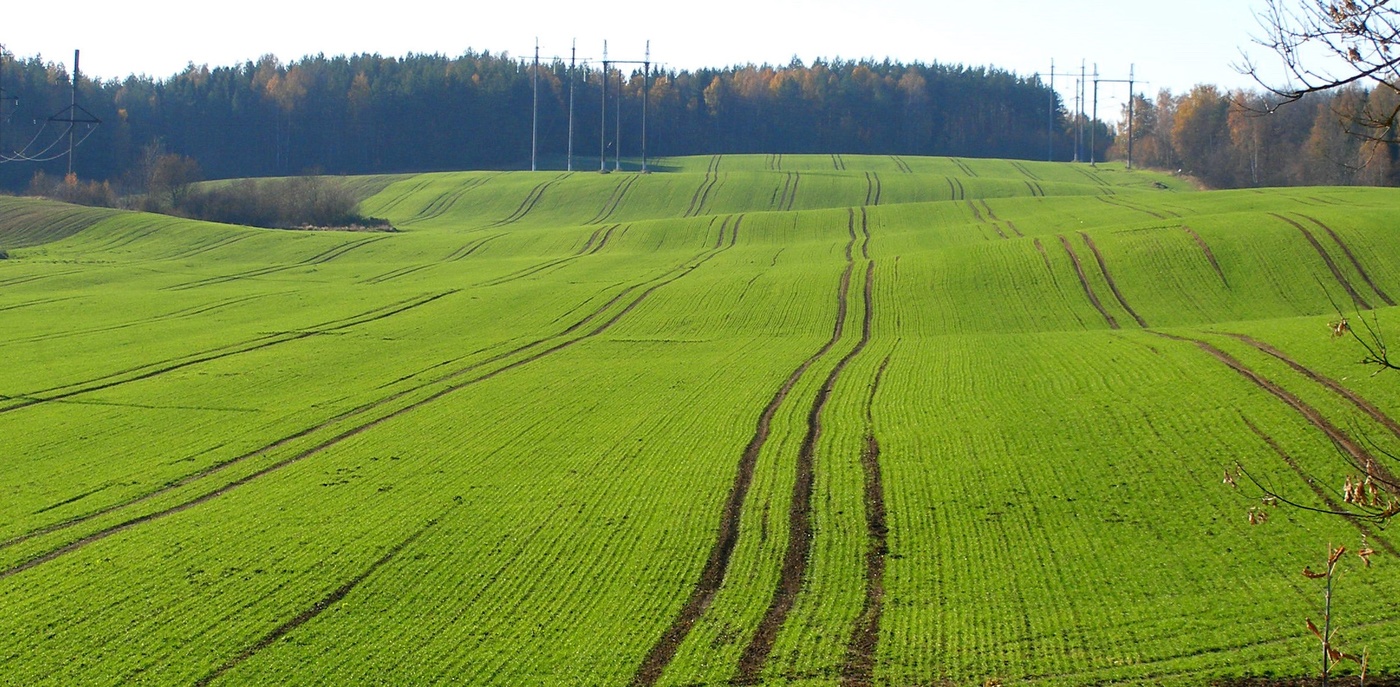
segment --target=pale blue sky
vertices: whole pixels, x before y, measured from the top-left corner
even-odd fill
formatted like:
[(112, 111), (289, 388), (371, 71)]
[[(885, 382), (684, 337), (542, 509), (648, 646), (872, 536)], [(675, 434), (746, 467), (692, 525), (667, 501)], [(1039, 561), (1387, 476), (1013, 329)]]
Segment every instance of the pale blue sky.
[[(1026, 75), (1047, 70), (1052, 57), (1058, 68), (1077, 71), (1081, 58), (1098, 65), (1105, 78), (1125, 77), (1133, 64), (1148, 93), (1164, 87), (1179, 93), (1200, 82), (1231, 88), (1252, 83), (1231, 69), (1258, 30), (1253, 15), (1263, 0), (1176, 0), (947, 2), (939, 0), (812, 1), (714, 0), (686, 3), (623, 0), (614, 2), (425, 2), (414, 0), (367, 3), (374, 11), (356, 9), (361, 3), (252, 0), (229, 3), (206, 3), (183, 0), (78, 1), (71, 21), (62, 5), (35, 2), (9, 3), (0, 16), (0, 42), (23, 57), (38, 54), (67, 65), (75, 47), (83, 50), (83, 73), (109, 78), (138, 73), (167, 77), (190, 63), (228, 66), (270, 52), (288, 61), (308, 54), (374, 52), (390, 56), (418, 52), (458, 55), (468, 47), (525, 56), (538, 36), (544, 55), (567, 55), (571, 39), (578, 38), (580, 56), (600, 57), (602, 40), (609, 39), (613, 58), (642, 58), (645, 40), (651, 38), (653, 60), (682, 68), (756, 62), (785, 64), (795, 55), (808, 62), (817, 57), (876, 58), (1002, 67)], [(1126, 87), (1104, 85), (1100, 115), (1113, 110), (1126, 94)], [(1056, 79), (1068, 99), (1074, 78)]]

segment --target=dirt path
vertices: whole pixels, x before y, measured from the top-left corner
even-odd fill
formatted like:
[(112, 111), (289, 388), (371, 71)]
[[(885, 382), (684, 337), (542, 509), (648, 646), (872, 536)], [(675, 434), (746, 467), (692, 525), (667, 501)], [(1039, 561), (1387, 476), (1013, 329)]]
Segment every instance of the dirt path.
[(1302, 365), (1275, 347), (1243, 334), (1225, 333), (1229, 336), (1280, 360), (1299, 373), (1345, 399), (1388, 429), (1396, 438), (1400, 440), (1400, 424), (1354, 391), (1345, 387), (1335, 380)]
[(1387, 305), (1392, 306), (1397, 305), (1374, 281), (1358, 260), (1355, 255), (1334, 230), (1316, 218), (1298, 213), (1302, 217), (1327, 232), (1328, 234), (1343, 252), (1363, 279), (1371, 288)]
[(1192, 237), (1206, 258), (1225, 286), (1229, 288), (1228, 281), (1208, 244), (1193, 229), (1183, 224), (1180, 228)]
[(873, 676), (883, 605), (885, 560), (888, 553), (888, 532), (880, 457), (880, 444), (874, 431), (873, 414), (873, 403), (890, 359), (887, 355), (880, 365), (867, 395), (865, 407), (866, 433), (866, 445), (861, 457), (864, 479), (864, 507), (866, 520), (868, 544), (866, 555), (866, 589), (861, 611), (853, 626), (841, 672), (841, 684), (845, 687), (868, 687), (874, 684)]
[(761, 681), (761, 673), (802, 587), (806, 576), (814, 534), (811, 527), (812, 495), (815, 479), (815, 461), (817, 444), (823, 431), (821, 417), (835, 385), (850, 362), (864, 350), (870, 339), (873, 291), (874, 264), (871, 260), (867, 265), (864, 293), (865, 309), (860, 340), (836, 365), (828, 375), (809, 409), (807, 417), (807, 431), (799, 450), (796, 474), (790, 505), (788, 542), (777, 587), (752, 639), (741, 656), (737, 672), (732, 681), (737, 684), (755, 684)]
[(1134, 319), (1143, 329), (1148, 328), (1148, 325), (1142, 317), (1138, 315), (1128, 303), (1117, 286), (1111, 274), (1101, 253), (1089, 235), (1084, 232), (1078, 232), (1092, 253), (1111, 291), (1120, 304)]
[(363, 582), (437, 524), (439, 519), (435, 518), (393, 547), (359, 574), (289, 620), (280, 625), (213, 671), (207, 674), (195, 683), (197, 687), (205, 687), (242, 663), (273, 644), (284, 636), (318, 616), (333, 605), (341, 600)]
[[(1321, 487), (1315, 478), (1301, 467), (1294, 458), (1285, 452), (1275, 439), (1260, 429), (1250, 420), (1242, 415), (1243, 420), (1249, 429), (1265, 442), (1309, 487), (1320, 500), (1334, 513), (1346, 513), (1344, 505), (1336, 500), (1333, 495)], [(1344, 518), (1353, 525), (1370, 541), (1374, 541), (1390, 554), (1400, 556), (1400, 552), (1388, 539), (1365, 523), (1355, 518)]]
[(741, 455), (730, 491), (720, 515), (717, 536), (700, 574), (686, 602), (640, 663), (631, 684), (635, 686), (650, 686), (657, 682), (696, 623), (708, 608), (725, 581), (733, 552), (737, 544), (742, 513), (760, 453), (769, 436), (773, 418), (792, 390), (811, 366), (827, 354), (841, 338), (847, 317), (849, 286), (854, 267), (853, 254), (855, 239), (853, 214), (848, 219), (851, 234), (845, 249), (846, 263), (837, 291), (837, 312), (832, 334), (825, 344), (795, 368), (775, 392), (759, 415), (753, 435)]
[(1106, 311), (1089, 284), (1078, 255), (1076, 254), (1067, 238), (1060, 234), (1058, 237), (1071, 260), (1079, 281), (1086, 295), (1091, 303), (1100, 313), (1111, 329), (1119, 329), (1120, 326), (1114, 317)]
[(1292, 219), (1277, 213), (1268, 213), (1272, 216), (1298, 229), (1322, 259), (1337, 281), (1351, 297), (1354, 303), (1363, 309), (1369, 310), (1373, 307), (1356, 291), (1337, 266), (1331, 257), (1310, 231), (1300, 224)]
[[(558, 334), (547, 336), (459, 369), (441, 377), (395, 393), (279, 440), (263, 448), (201, 471), (162, 488), (92, 514), (47, 527), (0, 544), (1, 548), (69, 527), (150, 499), (224, 470), (232, 466), (320, 430), (329, 428), (344, 419), (364, 414), (416, 393), (424, 393), (434, 386), (442, 387), (426, 396), (380, 415), (366, 419), (309, 448), (173, 506), (130, 518), (28, 559), (0, 571), (0, 580), (22, 572), (134, 527), (196, 507), (265, 476), (320, 453), (344, 441), (459, 390), (566, 349), (601, 334), (638, 306), (657, 290), (683, 277), (737, 243), (740, 218), (734, 224), (729, 244), (719, 249), (707, 249), (664, 274), (625, 290), (599, 308)], [(582, 335), (571, 336), (602, 317), (629, 294), (644, 287), (648, 287), (608, 319)], [(482, 374), (469, 376), (482, 367), (518, 355), (524, 356)], [(528, 352), (544, 346), (542, 350)]]
[(1174, 340), (1191, 343), (1234, 370), (1239, 374), (1285, 403), (1306, 420), (1320, 430), (1340, 449), (1350, 457), (1350, 461), (1357, 469), (1390, 483), (1400, 485), (1366, 448), (1330, 421), (1317, 410), (1290, 392), (1251, 369), (1229, 354), (1205, 341), (1153, 331), (1155, 335)]

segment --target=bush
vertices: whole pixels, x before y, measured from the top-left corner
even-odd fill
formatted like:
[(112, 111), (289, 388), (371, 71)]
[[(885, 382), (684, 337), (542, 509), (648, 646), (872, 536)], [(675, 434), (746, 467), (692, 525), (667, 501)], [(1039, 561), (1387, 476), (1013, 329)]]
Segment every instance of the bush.
[(207, 185), (190, 190), (174, 209), (179, 214), (205, 220), (270, 228), (373, 228), (393, 230), (386, 221), (363, 217), (357, 211), (358, 202), (352, 192), (344, 185), (325, 177), (309, 176), (285, 179), (265, 180), (245, 179), (217, 185)]
[(27, 190), (28, 195), (39, 196), (81, 205), (100, 207), (116, 207), (118, 198), (108, 182), (99, 183), (94, 181), (80, 182), (75, 174), (70, 173), (62, 179), (52, 177), (40, 171), (33, 176)]

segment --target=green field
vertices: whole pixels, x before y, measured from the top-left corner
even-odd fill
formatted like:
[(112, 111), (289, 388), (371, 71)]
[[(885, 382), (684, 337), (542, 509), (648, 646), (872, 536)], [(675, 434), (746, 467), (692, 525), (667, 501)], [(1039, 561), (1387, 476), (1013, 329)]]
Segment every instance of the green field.
[(1314, 674), (1319, 652), (1303, 621), (1321, 618), (1322, 586), (1299, 572), (1320, 565), (1330, 542), (1356, 548), (1363, 533), (1378, 552), (1371, 569), (1349, 556), (1333, 607), (1346, 649), (1370, 648), (1373, 669), (1400, 671), (1400, 536), (1347, 521), (1281, 507), (1263, 527), (1245, 521), (1251, 499), (1221, 482), (1236, 460), (1292, 498), (1320, 507), (1346, 476), (1336, 446), (1299, 403), (1366, 445), (1397, 446), (1400, 379), (1358, 367), (1359, 348), (1327, 335), (1333, 300), (1372, 310), (1384, 330), (1400, 332), (1400, 190), (1325, 188), (1198, 192), (1173, 177), (1115, 167), (947, 158), (761, 155), (662, 159), (657, 173), (461, 172), (359, 180), (365, 214), (391, 219), (400, 233), (288, 232), (0, 198), (0, 388), (0, 683), (31, 685), (171, 684), (836, 685), (1202, 683), (1218, 676)]

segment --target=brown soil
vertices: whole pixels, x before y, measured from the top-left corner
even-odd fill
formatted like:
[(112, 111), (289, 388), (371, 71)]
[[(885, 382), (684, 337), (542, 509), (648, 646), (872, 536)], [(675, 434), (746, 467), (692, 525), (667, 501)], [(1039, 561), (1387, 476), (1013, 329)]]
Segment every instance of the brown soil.
[(1335, 231), (1325, 224), (1309, 215), (1299, 215), (1326, 231), (1343, 252), (1363, 279), (1387, 305), (1392, 306), (1397, 305), (1373, 280), (1349, 248)]
[[(1279, 445), (1275, 439), (1260, 429), (1248, 418), (1242, 416), (1243, 420), (1250, 430), (1267, 443), (1270, 447), (1310, 488), (1319, 499), (1334, 513), (1346, 513), (1344, 506), (1318, 484), (1314, 478), (1308, 473)], [(1349, 517), (1345, 519), (1356, 527), (1368, 540), (1375, 541), (1390, 554), (1400, 556), (1400, 552), (1385, 537), (1363, 522), (1355, 518)]]
[(822, 432), (821, 416), (834, 387), (846, 367), (868, 344), (871, 332), (874, 262), (868, 262), (864, 290), (865, 309), (860, 340), (836, 365), (828, 375), (809, 409), (806, 434), (799, 450), (796, 475), (790, 504), (788, 544), (781, 569), (779, 581), (769, 605), (750, 642), (741, 656), (736, 674), (732, 682), (738, 684), (755, 684), (761, 681), (761, 674), (777, 638), (802, 588), (814, 535), (811, 525), (811, 503), (815, 477), (815, 461), (816, 447)]
[(1078, 255), (1076, 254), (1067, 238), (1060, 234), (1058, 237), (1072, 261), (1078, 279), (1086, 295), (1092, 304), (1101, 314), (1111, 329), (1119, 329), (1120, 326), (1114, 317), (1106, 311), (1089, 284)]
[(372, 574), (386, 564), (430, 529), (439, 521), (435, 518), (393, 547), (361, 573), (288, 621), (280, 625), (264, 636), (257, 642), (245, 649), (196, 682), (197, 687), (204, 687), (300, 626), (313, 619), (341, 600)]
[(1274, 217), (1285, 222), (1298, 229), (1322, 259), (1335, 278), (1351, 297), (1354, 303), (1364, 309), (1370, 310), (1372, 306), (1356, 291), (1337, 266), (1331, 257), (1313, 235), (1304, 226), (1293, 220), (1277, 213), (1269, 213)]
[(1118, 288), (1110, 272), (1102, 255), (1089, 235), (1083, 232), (1078, 232), (1093, 254), (1098, 265), (1111, 291), (1122, 307), (1127, 311), (1142, 328), (1148, 328), (1148, 323), (1132, 309)]
[(1182, 225), (1182, 229), (1193, 238), (1207, 259), (1210, 264), (1227, 288), (1230, 288), (1227, 280), (1213, 253), (1207, 243), (1192, 229), (1188, 226)]
[(880, 458), (880, 445), (873, 429), (873, 401), (889, 361), (888, 355), (881, 363), (866, 399), (866, 446), (861, 458), (864, 475), (864, 503), (869, 543), (866, 556), (866, 592), (861, 611), (853, 627), (841, 673), (841, 685), (848, 687), (866, 687), (874, 684), (873, 677), (883, 603), (885, 559), (888, 552), (888, 534)]
[(769, 436), (772, 419), (792, 389), (812, 365), (829, 351), (841, 337), (847, 312), (847, 299), (853, 263), (848, 262), (839, 284), (837, 298), (837, 314), (832, 336), (821, 348), (801, 363), (788, 377), (771, 398), (758, 417), (754, 433), (742, 454), (729, 495), (722, 510), (716, 540), (687, 601), (644, 658), (633, 677), (632, 685), (654, 685), (660, 677), (695, 624), (713, 600), (725, 580), (730, 560), (738, 539), (741, 515), (759, 455)]

